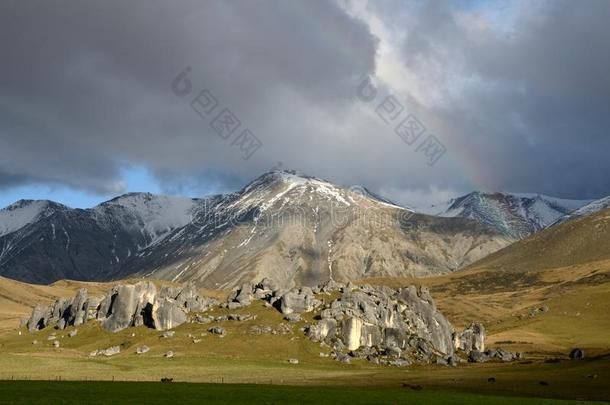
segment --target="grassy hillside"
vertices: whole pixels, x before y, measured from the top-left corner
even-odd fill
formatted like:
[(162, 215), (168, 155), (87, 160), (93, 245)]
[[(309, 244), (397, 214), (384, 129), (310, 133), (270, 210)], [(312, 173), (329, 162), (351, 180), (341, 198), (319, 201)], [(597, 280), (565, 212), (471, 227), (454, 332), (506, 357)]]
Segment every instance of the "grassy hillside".
[(493, 269), (508, 270), (520, 272), (535, 271), (543, 269), (561, 268), (606, 260), (610, 260), (610, 210), (604, 210), (589, 216), (580, 218), (551, 227), (524, 240), (515, 243), (469, 266), (468, 269)]

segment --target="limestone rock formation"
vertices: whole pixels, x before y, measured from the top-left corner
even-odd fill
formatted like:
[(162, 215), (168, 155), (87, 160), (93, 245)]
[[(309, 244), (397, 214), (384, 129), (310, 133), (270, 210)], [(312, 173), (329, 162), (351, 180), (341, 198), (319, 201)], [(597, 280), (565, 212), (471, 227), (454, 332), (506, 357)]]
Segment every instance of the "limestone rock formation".
[(41, 305), (36, 306), (26, 324), (27, 328), (32, 332), (52, 325), (57, 329), (63, 329), (68, 326), (78, 326), (90, 320), (97, 319), (105, 330), (112, 332), (116, 332), (132, 326), (146, 326), (160, 330), (169, 330), (188, 321), (188, 312), (202, 312), (217, 304), (216, 300), (199, 295), (196, 288), (191, 283), (181, 288), (175, 287), (165, 287), (158, 292), (156, 286), (151, 282), (147, 281), (129, 285), (117, 285), (103, 298), (89, 296), (86, 289), (79, 290), (74, 298), (69, 299), (63, 298), (57, 300), (51, 306)]
[(311, 311), (320, 304), (320, 301), (316, 299), (311, 288), (307, 287), (303, 287), (299, 289), (293, 289), (282, 295), (279, 301), (279, 305), (280, 309), (283, 314), (302, 313)]
[(186, 310), (181, 307), (177, 302), (168, 298), (164, 298), (160, 299), (157, 299), (154, 304), (152, 313), (153, 325), (158, 330), (167, 330), (172, 329), (186, 322), (187, 318)]
[(447, 320), (436, 308), (435, 304), (426, 288), (417, 288), (413, 286), (398, 290), (382, 287), (364, 286), (354, 290), (352, 286), (346, 286), (342, 296), (320, 312), (321, 320), (308, 328), (307, 334), (311, 339), (332, 344), (338, 337), (347, 350), (354, 351), (373, 348), (379, 352), (390, 352), (400, 357), (404, 351), (416, 351), (422, 353), (424, 357), (429, 358), (433, 355), (445, 358), (450, 357), (455, 353), (452, 338), (453, 328)]
[(325, 294), (338, 290), (342, 291), (342, 297), (325, 305), (319, 314), (317, 323), (305, 327), (306, 336), (314, 341), (323, 343), (332, 347), (331, 357), (342, 362), (349, 362), (350, 357), (365, 358), (376, 364), (384, 364), (402, 367), (415, 363), (433, 363), (448, 365), (455, 365), (459, 362), (458, 351), (467, 357), (471, 354), (481, 361), (497, 358), (503, 361), (512, 361), (518, 356), (502, 350), (497, 350), (485, 352), (485, 328), (480, 324), (474, 323), (461, 332), (455, 332), (453, 327), (437, 307), (427, 288), (411, 286), (397, 290), (381, 286), (332, 285), (328, 285), (317, 288), (318, 293)]
[(463, 331), (454, 333), (453, 338), (454, 345), (456, 349), (461, 350), (468, 353), (472, 351), (485, 352), (485, 330), (482, 324), (473, 323)]
[(27, 327), (30, 332), (37, 330), (42, 329), (47, 326), (48, 322), (52, 315), (52, 310), (50, 307), (43, 305), (36, 305), (33, 310), (30, 318), (27, 323)]

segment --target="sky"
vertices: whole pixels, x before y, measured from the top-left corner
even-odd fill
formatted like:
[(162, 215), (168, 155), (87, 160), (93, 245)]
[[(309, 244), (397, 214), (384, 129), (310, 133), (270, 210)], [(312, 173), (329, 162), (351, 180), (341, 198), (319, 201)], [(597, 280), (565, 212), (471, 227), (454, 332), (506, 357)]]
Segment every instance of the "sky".
[(0, 7), (0, 207), (22, 199), (51, 199), (73, 207), (88, 207), (125, 192), (144, 191), (194, 197), (235, 190), (270, 169), (293, 169), (343, 185), (359, 184), (397, 202), (415, 207), (435, 203), (475, 190), (541, 193), (564, 198), (593, 199), (610, 195), (610, 40), (610, 2), (603, 0), (458, 1), (388, 0), (250, 1), (224, 0), (131, 1), (3, 0)]

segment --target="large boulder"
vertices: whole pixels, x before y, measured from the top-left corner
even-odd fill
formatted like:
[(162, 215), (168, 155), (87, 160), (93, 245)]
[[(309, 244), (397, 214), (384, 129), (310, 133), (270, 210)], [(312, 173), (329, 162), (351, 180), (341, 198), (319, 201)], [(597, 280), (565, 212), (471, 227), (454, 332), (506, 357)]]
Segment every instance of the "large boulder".
[(87, 312), (85, 321), (96, 319), (99, 309), (101, 303), (103, 299), (103, 297), (88, 296), (87, 308)]
[(238, 303), (242, 306), (247, 306), (251, 304), (254, 298), (253, 291), (253, 286), (247, 283), (245, 283), (237, 290), (235, 292), (233, 301)]
[(187, 320), (187, 315), (184, 309), (174, 300), (168, 298), (156, 299), (153, 307), (152, 316), (154, 328), (158, 330), (170, 330), (186, 322)]
[(453, 328), (444, 315), (437, 311), (436, 305), (427, 288), (421, 286), (418, 290), (414, 285), (409, 287), (401, 289), (397, 297), (398, 302), (406, 306), (406, 308), (403, 313), (414, 327), (411, 328), (418, 336), (429, 341), (437, 351), (445, 355), (450, 356), (454, 354), (453, 335)]
[(103, 297), (99, 304), (98, 309), (96, 316), (98, 320), (102, 321), (108, 318), (111, 314), (110, 310), (113, 302), (113, 300), (118, 292), (118, 286), (114, 286), (111, 290), (107, 295)]
[[(153, 308), (157, 293), (156, 288), (152, 282), (141, 282), (134, 285), (120, 285), (115, 289), (110, 301), (109, 315), (103, 320), (102, 324), (105, 329), (112, 332), (116, 332), (131, 326), (149, 325), (153, 324), (152, 318)], [(102, 303), (99, 308), (102, 309)], [(103, 304), (105, 308), (105, 302)]]
[(111, 306), (109, 310), (109, 315), (102, 323), (105, 330), (112, 332), (116, 332), (124, 329), (132, 325), (134, 315), (136, 311), (137, 304), (134, 285), (119, 285), (111, 300)]
[(144, 325), (152, 327), (153, 323), (152, 317), (153, 307), (157, 294), (157, 290), (155, 286), (152, 282), (140, 282), (135, 285), (135, 294), (137, 303), (132, 326), (140, 326)]
[(69, 311), (71, 307), (73, 300), (72, 298), (58, 298), (55, 302), (51, 308), (51, 316), (48, 321), (48, 325), (57, 324), (57, 329), (63, 329), (66, 327), (69, 320)]
[(300, 289), (293, 289), (282, 295), (279, 301), (280, 310), (283, 314), (300, 313), (310, 312), (320, 304), (320, 301), (316, 299), (311, 289), (307, 287), (303, 287)]
[(364, 322), (360, 319), (352, 317), (343, 322), (342, 333), (342, 339), (346, 346), (348, 350), (354, 350), (358, 349), (361, 345), (361, 340), (362, 330)]
[(275, 292), (279, 290), (279, 285), (274, 281), (268, 278), (264, 278), (263, 280), (254, 286), (253, 293), (255, 299), (262, 299), (269, 300), (274, 296)]
[(49, 306), (45, 305), (36, 305), (32, 311), (30, 318), (27, 323), (27, 329), (31, 332), (45, 328), (48, 324), (49, 320), (52, 315), (52, 310)]
[(364, 324), (361, 331), (361, 335), (360, 346), (367, 347), (377, 347), (382, 343), (383, 339), (380, 327), (374, 325), (368, 324)]
[(454, 347), (456, 350), (460, 350), (469, 353), (472, 351), (485, 352), (485, 328), (480, 323), (473, 323), (463, 331), (454, 333), (453, 337)]
[(197, 289), (194, 284), (189, 283), (175, 296), (175, 301), (188, 312), (202, 312), (206, 311), (210, 307), (218, 303), (213, 299), (200, 296)]
[(78, 326), (86, 322), (88, 314), (88, 294), (87, 289), (79, 289), (70, 307), (70, 311), (67, 322), (70, 325)]
[(320, 342), (333, 337), (336, 335), (337, 321), (329, 318), (320, 320), (317, 324), (309, 325), (307, 329), (307, 335), (312, 341)]

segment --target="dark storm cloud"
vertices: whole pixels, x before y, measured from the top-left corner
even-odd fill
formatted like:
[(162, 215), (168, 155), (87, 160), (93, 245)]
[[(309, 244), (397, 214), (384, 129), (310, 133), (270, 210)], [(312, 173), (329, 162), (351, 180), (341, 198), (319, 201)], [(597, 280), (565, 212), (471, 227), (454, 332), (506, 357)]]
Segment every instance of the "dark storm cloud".
[[(3, 1), (0, 6), (0, 188), (26, 183), (52, 183), (104, 194), (121, 192), (124, 188), (122, 167), (145, 166), (157, 177), (165, 191), (179, 193), (189, 189), (230, 189), (283, 162), (283, 167), (300, 169), (344, 184), (363, 183), (375, 190), (388, 190), (405, 201), (415, 188), (445, 196), (448, 190), (464, 191), (479, 186), (458, 169), (470, 163), (461, 150), (470, 150), (497, 187), (518, 191), (537, 191), (569, 197), (595, 197), (610, 194), (609, 161), (602, 156), (609, 148), (610, 108), (608, 2), (540, 2), (528, 9), (520, 2), (508, 2), (509, 22), (486, 10), (484, 4), (466, 10), (455, 2), (388, 1), (368, 4), (358, 1), (114, 1)], [(381, 121), (372, 107), (356, 100), (355, 88), (365, 75), (372, 75), (448, 145), (448, 155), (431, 169)], [(217, 135), (189, 106), (190, 99), (174, 96), (169, 83), (188, 65), (194, 94), (205, 88), (261, 140), (263, 145), (249, 160), (243, 160), (238, 148)], [(397, 37), (392, 42), (375, 32), (381, 26)], [(408, 73), (399, 75), (392, 62)]]
[(429, 2), (420, 10), (402, 46), (404, 62), (424, 80), (429, 66), (442, 65), (439, 85), (451, 89), (456, 81), (460, 90), (446, 92), (444, 103), (431, 109), (430, 113), (452, 128), (449, 142), (477, 152), (474, 158), (483, 161), (498, 185), (509, 190), (536, 191), (571, 197), (598, 197), (610, 193), (610, 161), (604, 157), (610, 146), (610, 48), (609, 34), (610, 3), (603, 1), (580, 2), (564, 1), (518, 2), (514, 4), (513, 21), (505, 26), (508, 15), (501, 13), (491, 20), (475, 14), (467, 17), (452, 9), (449, 2)]
[[(299, 110), (293, 107), (296, 103), (322, 109), (337, 108), (350, 101), (357, 78), (374, 72), (375, 41), (364, 24), (353, 19), (333, 2), (231, 2), (217, 1), (195, 2), (100, 2), (86, 1), (20, 2), (4, 2), (0, 16), (0, 46), (2, 50), (0, 112), (1, 166), (41, 181), (62, 181), (72, 186), (100, 192), (114, 192), (122, 186), (119, 167), (122, 163), (146, 165), (154, 172), (163, 173), (194, 174), (210, 169), (220, 169), (249, 176), (272, 166), (264, 155), (253, 163), (243, 162), (238, 151), (230, 148), (190, 108), (188, 102), (176, 98), (170, 91), (170, 82), (187, 64), (192, 67), (192, 81), (196, 89), (209, 88), (224, 107), (230, 108), (279, 158), (284, 155), (273, 138), (289, 138), (309, 124), (311, 108)], [(286, 133), (278, 133), (269, 121), (284, 121)]]

